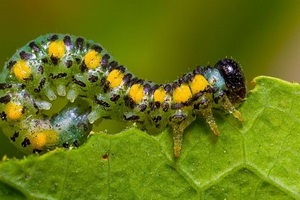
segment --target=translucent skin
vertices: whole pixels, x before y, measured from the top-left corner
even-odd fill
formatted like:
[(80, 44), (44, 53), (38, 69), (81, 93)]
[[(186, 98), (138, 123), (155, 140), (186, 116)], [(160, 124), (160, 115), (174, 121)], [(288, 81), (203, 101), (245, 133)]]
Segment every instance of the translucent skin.
[[(18, 148), (25, 152), (44, 152), (57, 147), (68, 147), (72, 145), (78, 146), (85, 141), (92, 128), (92, 123), (103, 118), (108, 118), (126, 121), (131, 124), (135, 123), (140, 129), (150, 132), (159, 132), (169, 126), (173, 129), (174, 147), (174, 154), (177, 158), (180, 154), (182, 138), (185, 128), (191, 124), (199, 113), (203, 115), (215, 135), (220, 135), (212, 113), (212, 107), (222, 107), (241, 121), (241, 115), (234, 107), (245, 99), (246, 92), (244, 76), (241, 69), (237, 63), (230, 59), (223, 59), (218, 62), (215, 67), (198, 67), (172, 83), (158, 84), (137, 78), (124, 67), (116, 62), (99, 44), (75, 36), (59, 34), (48, 34), (35, 39), (17, 51), (5, 65), (2, 75), (0, 86), (1, 91), (0, 104), (1, 127), (5, 133)], [(65, 108), (56, 115), (45, 115), (45, 110), (51, 110), (52, 103), (59, 96), (65, 97), (69, 102)]]

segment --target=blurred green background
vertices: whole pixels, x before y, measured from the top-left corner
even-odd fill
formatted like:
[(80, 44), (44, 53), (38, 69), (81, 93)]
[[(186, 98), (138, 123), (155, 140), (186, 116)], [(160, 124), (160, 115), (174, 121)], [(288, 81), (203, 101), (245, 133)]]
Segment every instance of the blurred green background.
[[(298, 57), (300, 50), (300, 1), (278, 0), (271, 1), (251, 0), (226, 0), (204, 1), (198, 0), (172, 1), (153, 0), (149, 1), (103, 1), (99, 0), (73, 1), (63, 1), (55, 0), (47, 1), (33, 0), (29, 1), (19, 0), (0, 2), (0, 63), (4, 64), (14, 53), (17, 49), (38, 36), (47, 33), (67, 33), (84, 37), (99, 42), (121, 63), (128, 67), (130, 71), (142, 78), (162, 83), (173, 80), (198, 65), (212, 65), (222, 57), (232, 57), (241, 63), (249, 84), (255, 76), (262, 75), (274, 76), (291, 81), (300, 81), (299, 71), (300, 61)], [(18, 156), (22, 155), (10, 144), (8, 139), (0, 133), (0, 157), (5, 154), (9, 156)]]

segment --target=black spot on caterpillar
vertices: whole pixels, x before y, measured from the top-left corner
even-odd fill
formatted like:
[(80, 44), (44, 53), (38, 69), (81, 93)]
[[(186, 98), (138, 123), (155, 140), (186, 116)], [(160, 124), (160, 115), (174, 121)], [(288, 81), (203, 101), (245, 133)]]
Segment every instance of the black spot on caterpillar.
[[(92, 41), (77, 36), (58, 34), (49, 34), (37, 38), (18, 50), (5, 65), (0, 83), (0, 125), (4, 132), (18, 148), (25, 152), (40, 153), (59, 147), (77, 146), (83, 143), (92, 129), (92, 124), (97, 120), (108, 118), (136, 123), (139, 129), (160, 132), (168, 126), (172, 128), (174, 143), (174, 154), (177, 158), (180, 154), (182, 138), (184, 131), (195, 119), (197, 114), (202, 114), (215, 135), (219, 135), (219, 131), (215, 122), (212, 111), (213, 107), (221, 107), (242, 122), (242, 116), (235, 108), (245, 99), (246, 93), (245, 80), (242, 70), (236, 61), (227, 58), (219, 60), (214, 67), (206, 66), (200, 66), (172, 83), (158, 84), (137, 78), (112, 58), (102, 46)], [(44, 111), (52, 108), (52, 103), (58, 96), (65, 97), (69, 102), (64, 109), (55, 115), (46, 115)]]

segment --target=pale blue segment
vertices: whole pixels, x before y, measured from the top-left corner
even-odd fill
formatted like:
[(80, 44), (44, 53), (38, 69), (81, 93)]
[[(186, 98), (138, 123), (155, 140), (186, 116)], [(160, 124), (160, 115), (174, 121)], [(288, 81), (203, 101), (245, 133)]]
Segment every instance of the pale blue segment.
[(221, 74), (220, 73), (218, 69), (209, 69), (211, 70), (207, 70), (207, 71), (204, 75), (207, 80), (211, 86), (219, 88), (219, 90), (223, 90), (225, 87), (225, 81)]

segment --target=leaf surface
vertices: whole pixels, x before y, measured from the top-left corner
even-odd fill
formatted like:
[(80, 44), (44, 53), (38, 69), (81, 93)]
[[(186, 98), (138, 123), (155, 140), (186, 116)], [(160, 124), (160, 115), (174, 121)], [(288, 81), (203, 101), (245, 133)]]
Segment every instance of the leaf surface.
[(198, 119), (185, 132), (181, 155), (178, 159), (173, 158), (172, 143), (172, 136), (168, 129), (156, 136), (152, 136), (134, 128), (129, 129), (115, 135), (110, 135), (102, 133), (93, 134), (84, 145), (76, 149), (70, 150), (58, 149), (41, 156), (32, 155), (20, 160), (14, 159), (4, 159), (0, 164), (0, 199), (116, 199), (291, 199), (300, 198), (300, 120), (300, 86), (295, 83), (290, 83), (270, 77), (258, 77), (253, 82), (257, 85), (249, 94), (247, 99), (239, 109), (246, 121), (241, 124), (231, 116), (221, 113), (216, 113), (217, 121), (221, 134), (218, 138), (212, 134), (203, 119)]

